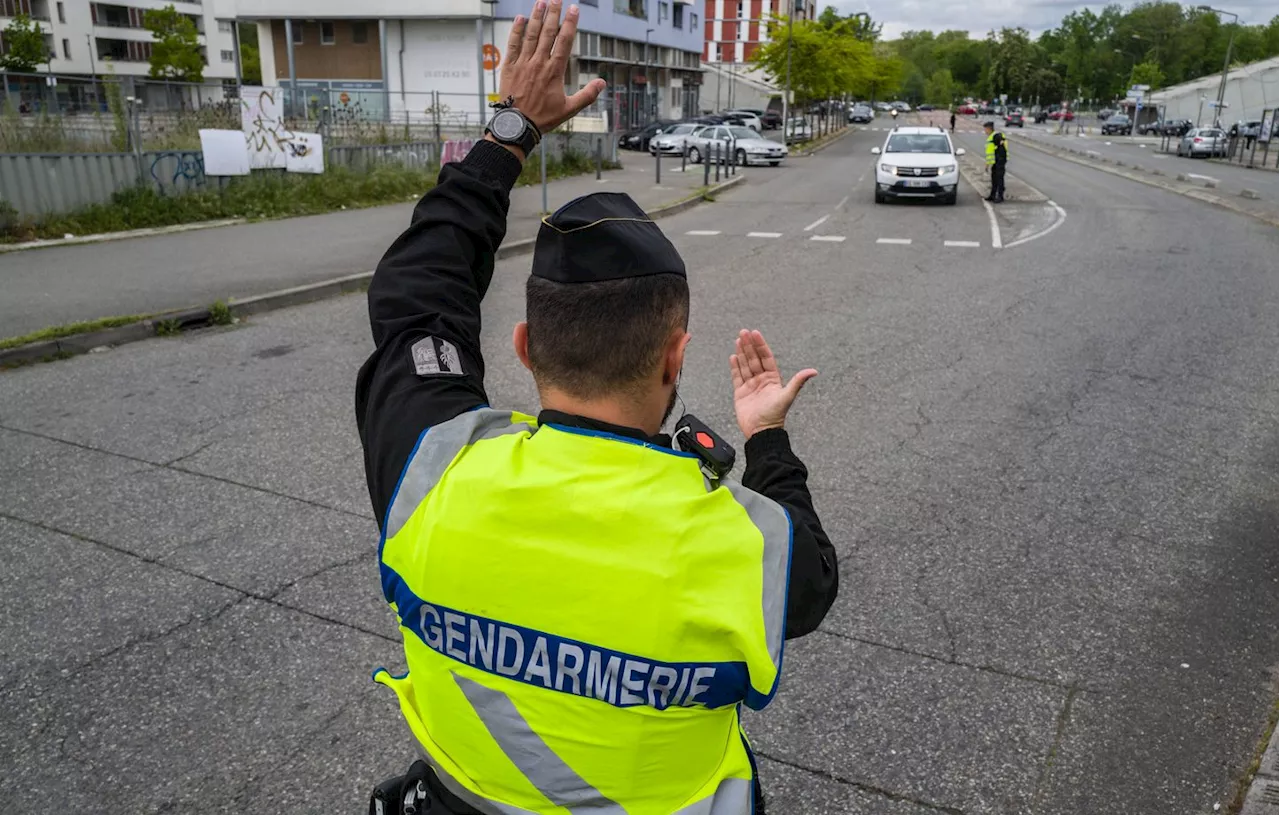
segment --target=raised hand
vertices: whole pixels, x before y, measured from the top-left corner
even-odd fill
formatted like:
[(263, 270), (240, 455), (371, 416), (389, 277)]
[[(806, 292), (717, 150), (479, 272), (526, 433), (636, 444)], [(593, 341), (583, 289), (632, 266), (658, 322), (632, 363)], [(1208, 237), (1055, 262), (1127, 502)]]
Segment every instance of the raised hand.
[(576, 114), (593, 102), (606, 85), (604, 79), (594, 79), (585, 87), (571, 96), (566, 96), (564, 89), (565, 69), (575, 38), (579, 11), (577, 5), (571, 5), (561, 23), (562, 0), (537, 0), (529, 19), (517, 15), (513, 24), (501, 73), (499, 95), (501, 99), (513, 98), (515, 107), (536, 125), (544, 134)]
[(819, 373), (813, 369), (801, 370), (784, 386), (774, 355), (760, 332), (742, 330), (736, 341), (735, 353), (730, 357), (730, 368), (734, 391), (735, 412), (740, 429), (748, 439), (761, 430), (783, 427), (787, 413), (805, 383)]

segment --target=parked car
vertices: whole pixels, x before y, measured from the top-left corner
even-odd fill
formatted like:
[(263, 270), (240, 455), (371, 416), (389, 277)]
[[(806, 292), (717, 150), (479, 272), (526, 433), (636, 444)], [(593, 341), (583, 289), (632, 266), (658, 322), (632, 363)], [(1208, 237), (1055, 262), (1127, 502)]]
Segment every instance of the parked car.
[(739, 165), (764, 164), (777, 167), (788, 154), (787, 148), (777, 142), (762, 137), (750, 128), (739, 126), (720, 125), (702, 128), (689, 142), (688, 157), (692, 163), (699, 163), (705, 160), (733, 162)]
[(890, 104), (890, 108), (895, 108), (902, 112), (909, 112), (913, 109), (910, 104), (904, 101), (895, 101)]
[(870, 123), (875, 118), (875, 111), (869, 106), (858, 104), (850, 108), (847, 119), (849, 123)]
[(1194, 125), (1192, 121), (1188, 119), (1174, 119), (1165, 121), (1161, 132), (1163, 135), (1180, 137), (1186, 134)]
[(1063, 120), (1068, 121), (1073, 121), (1075, 117), (1074, 113), (1069, 110), (1056, 109), (1051, 111), (1048, 115), (1048, 118), (1056, 121)]
[(1104, 121), (1111, 117), (1117, 112), (1108, 108), (1104, 108), (1098, 111), (1098, 121)]
[(1176, 151), (1178, 156), (1197, 157), (1195, 156), (1211, 157), (1221, 155), (1227, 155), (1229, 140), (1225, 131), (1215, 128), (1193, 128), (1183, 135), (1178, 144)]
[(1023, 113), (1020, 111), (1011, 111), (1005, 115), (1005, 123), (1006, 127), (1014, 127), (1023, 128), (1024, 124)]
[(666, 128), (677, 123), (669, 120), (660, 120), (624, 133), (620, 138), (619, 145), (625, 149), (647, 151), (651, 138)]
[(793, 117), (787, 124), (785, 130), (785, 138), (787, 144), (808, 141), (813, 138), (812, 126), (806, 118), (800, 117)]
[(932, 111), (936, 110), (935, 106), (931, 104), (922, 104), (917, 107), (917, 111)]
[(878, 111), (885, 112), (889, 111), (892, 107), (889, 103), (880, 101), (873, 104), (874, 109)]
[(1132, 123), (1129, 117), (1124, 114), (1115, 114), (1104, 122), (1101, 128), (1102, 135), (1129, 135), (1132, 127)]
[(949, 136), (941, 127), (900, 127), (889, 133), (883, 147), (871, 148), (875, 157), (875, 203), (883, 203), (889, 198), (918, 198), (939, 199), (948, 204), (956, 204), (959, 179), (958, 157), (964, 155), (964, 148), (956, 149)]
[(966, 104), (958, 107), (955, 110), (956, 115), (977, 115), (977, 108), (972, 105)]
[(679, 155), (685, 151), (686, 147), (694, 142), (700, 132), (709, 125), (693, 122), (685, 122), (668, 128), (651, 139), (649, 145), (649, 154), (654, 155), (660, 152), (666, 155)]
[(735, 124), (739, 124), (748, 127), (758, 133), (762, 132), (763, 128), (762, 122), (758, 115), (753, 112), (744, 110), (730, 110), (723, 113), (729, 119), (736, 119)]
[(1165, 125), (1164, 121), (1159, 119), (1137, 125), (1137, 133), (1140, 135), (1158, 135), (1162, 133)]
[(774, 110), (766, 110), (761, 116), (762, 127), (767, 130), (771, 130), (778, 129), (782, 123), (782, 115), (780, 111)]

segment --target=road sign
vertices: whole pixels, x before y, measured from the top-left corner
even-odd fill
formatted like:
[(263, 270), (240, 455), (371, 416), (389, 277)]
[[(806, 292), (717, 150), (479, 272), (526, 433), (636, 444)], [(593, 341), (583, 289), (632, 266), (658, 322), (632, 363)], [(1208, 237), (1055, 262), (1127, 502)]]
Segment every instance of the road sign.
[(499, 50), (493, 44), (485, 43), (482, 48), (483, 62), (483, 66), (484, 70), (492, 70), (498, 67), (501, 62), (501, 55)]
[(487, 95), (487, 101), (490, 103), (495, 103), (499, 101), (499, 94), (493, 93)]
[(1271, 134), (1274, 126), (1276, 110), (1268, 110), (1264, 112), (1258, 136), (1258, 141), (1265, 143), (1271, 141)]

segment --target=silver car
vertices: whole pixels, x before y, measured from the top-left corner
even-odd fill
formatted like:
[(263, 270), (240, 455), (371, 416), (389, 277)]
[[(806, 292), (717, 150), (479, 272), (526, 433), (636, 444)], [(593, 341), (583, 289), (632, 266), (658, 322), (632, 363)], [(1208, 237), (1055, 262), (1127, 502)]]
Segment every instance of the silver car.
[(1178, 156), (1194, 157), (1199, 156), (1210, 157), (1227, 155), (1229, 139), (1223, 130), (1214, 128), (1193, 128), (1184, 135), (1179, 142), (1176, 151)]
[(679, 155), (697, 140), (697, 134), (707, 126), (696, 123), (682, 123), (671, 126), (650, 140), (649, 151), (651, 155), (656, 155), (659, 151), (665, 155)]
[(719, 125), (705, 127), (691, 139), (688, 156), (690, 161), (699, 164), (704, 158), (715, 161), (733, 161), (740, 165), (763, 164), (778, 166), (788, 153), (787, 148), (777, 142), (762, 137), (748, 127)]

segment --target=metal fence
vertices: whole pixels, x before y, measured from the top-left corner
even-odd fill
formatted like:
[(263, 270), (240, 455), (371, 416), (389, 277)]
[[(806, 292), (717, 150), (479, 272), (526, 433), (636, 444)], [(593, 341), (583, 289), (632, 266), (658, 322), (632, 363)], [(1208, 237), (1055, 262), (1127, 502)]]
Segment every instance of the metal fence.
[[(203, 154), (198, 148), (131, 152), (0, 154), (0, 201), (14, 208), (20, 217), (35, 218), (55, 213), (63, 213), (110, 201), (115, 192), (146, 185), (167, 196), (236, 183), (236, 179), (205, 176)], [(326, 149), (326, 166), (363, 173), (384, 165), (431, 169), (446, 161), (461, 159), (474, 143), (474, 139), (462, 138), (385, 144), (336, 146)], [(616, 158), (615, 134), (553, 134), (543, 140), (548, 160), (563, 160), (570, 151), (585, 157), (595, 157), (597, 149), (606, 161)]]
[[(196, 84), (113, 76), (93, 78), (0, 72), (0, 153), (69, 153), (199, 149), (199, 129), (241, 129), (241, 86), (232, 81)], [(327, 146), (381, 145), (479, 138), (490, 114), (489, 99), (480, 95), (433, 92), (390, 92), (367, 82), (302, 81), (276, 88), (286, 130), (321, 133)], [(557, 130), (568, 133), (603, 133), (608, 129), (607, 102), (601, 102)]]

